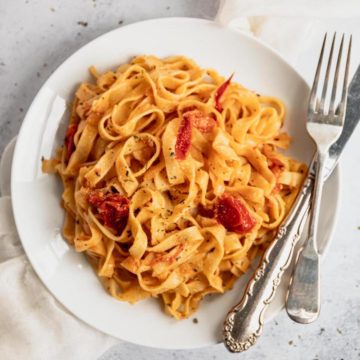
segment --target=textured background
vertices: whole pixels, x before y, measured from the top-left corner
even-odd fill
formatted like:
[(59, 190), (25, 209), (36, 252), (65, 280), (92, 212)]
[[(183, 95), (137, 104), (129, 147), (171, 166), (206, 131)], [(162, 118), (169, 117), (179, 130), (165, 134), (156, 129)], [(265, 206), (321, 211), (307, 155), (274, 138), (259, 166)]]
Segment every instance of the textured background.
[[(148, 18), (172, 16), (213, 17), (218, 7), (217, 1), (207, 0), (148, 0), (106, 0), (0, 0), (0, 152), (8, 142), (18, 131), (24, 116), (34, 96), (48, 76), (71, 54), (87, 42), (104, 33), (117, 27)], [(342, 160), (342, 199), (339, 220), (331, 247), (323, 264), (322, 297), (322, 309), (320, 319), (315, 323), (305, 326), (292, 323), (284, 312), (264, 328), (265, 332), (258, 344), (248, 352), (240, 355), (231, 355), (220, 345), (197, 350), (185, 351), (166, 351), (150, 349), (121, 342), (102, 356), (101, 360), (125, 359), (130, 360), (144, 359), (148, 360), (183, 359), (195, 360), (216, 359), (222, 360), (240, 358), (245, 360), (266, 359), (284, 359), (301, 360), (305, 359), (344, 360), (360, 359), (360, 248), (359, 244), (360, 226), (360, 186), (359, 155), (360, 133), (359, 129), (354, 135)], [(316, 24), (315, 28), (349, 30), (355, 33), (354, 63), (360, 63), (360, 31), (359, 20), (331, 21)], [(297, 66), (307, 79), (311, 79), (318, 51), (318, 47), (308, 45), (304, 49), (298, 61)]]

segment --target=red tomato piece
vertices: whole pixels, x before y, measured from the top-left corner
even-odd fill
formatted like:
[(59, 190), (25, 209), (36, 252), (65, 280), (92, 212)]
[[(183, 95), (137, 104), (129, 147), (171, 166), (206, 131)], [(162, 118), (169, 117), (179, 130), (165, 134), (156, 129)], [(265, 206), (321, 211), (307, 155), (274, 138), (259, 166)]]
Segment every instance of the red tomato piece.
[(78, 126), (77, 124), (70, 124), (68, 127), (67, 131), (66, 131), (64, 143), (67, 150), (66, 157), (67, 162), (70, 158), (75, 149), (74, 136), (77, 130)]
[(232, 231), (239, 233), (244, 233), (248, 232), (255, 226), (256, 222), (252, 217), (247, 209), (243, 203), (239, 200), (225, 193), (217, 202), (215, 209), (216, 218), (218, 222), (224, 226), (227, 230)]
[(94, 191), (89, 194), (88, 199), (89, 204), (95, 208), (99, 216), (100, 221), (106, 226), (111, 228), (115, 230), (119, 234), (122, 232), (126, 225), (129, 213), (129, 200), (119, 194), (111, 194), (105, 195), (100, 191)]
[(197, 109), (188, 110), (183, 113), (183, 117), (179, 127), (175, 147), (175, 155), (177, 160), (184, 160), (191, 147), (192, 127), (197, 128), (200, 132), (204, 133), (208, 133), (212, 131), (214, 127), (217, 123), (215, 119), (211, 116)]
[(91, 191), (89, 194), (87, 199), (89, 204), (96, 208), (98, 208), (103, 202), (105, 198), (105, 195), (100, 191)]
[(198, 129), (199, 131), (203, 133), (207, 133), (211, 132), (217, 123), (215, 119), (212, 116), (201, 111), (196, 109), (197, 110), (194, 110), (188, 111), (183, 114), (183, 117), (186, 117), (190, 119), (191, 125)]
[(175, 155), (176, 159), (180, 160), (184, 160), (190, 149), (191, 143), (192, 133), (191, 122), (189, 117), (183, 116), (183, 118), (180, 124), (177, 136), (175, 147)]
[(216, 90), (215, 97), (215, 108), (220, 112), (223, 110), (222, 105), (220, 101), (224, 93), (230, 84), (231, 81), (234, 74), (232, 74), (224, 83), (220, 85), (220, 87)]

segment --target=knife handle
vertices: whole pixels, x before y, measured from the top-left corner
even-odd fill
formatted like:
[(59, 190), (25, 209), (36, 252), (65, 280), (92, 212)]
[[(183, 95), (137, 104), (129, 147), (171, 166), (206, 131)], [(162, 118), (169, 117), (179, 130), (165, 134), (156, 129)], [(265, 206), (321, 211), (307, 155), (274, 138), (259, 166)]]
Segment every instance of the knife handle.
[[(320, 262), (319, 255), (312, 246), (306, 246), (298, 252), (297, 258), (296, 267), (292, 276), (286, 298), (286, 311), (290, 318), (296, 322), (306, 324), (313, 322), (318, 318), (320, 310)], [(307, 241), (315, 241), (315, 239), (313, 238)]]
[(285, 270), (291, 262), (294, 249), (296, 244), (299, 239), (305, 223), (310, 204), (310, 196), (314, 183), (314, 179), (311, 173), (310, 173), (290, 212), (279, 229), (277, 235), (262, 257), (261, 261), (252, 278), (249, 282), (242, 298), (238, 304), (229, 312), (225, 320), (223, 333), (225, 346), (232, 352), (241, 352), (246, 350), (253, 345), (261, 334), (263, 326), (265, 311), (272, 300)]

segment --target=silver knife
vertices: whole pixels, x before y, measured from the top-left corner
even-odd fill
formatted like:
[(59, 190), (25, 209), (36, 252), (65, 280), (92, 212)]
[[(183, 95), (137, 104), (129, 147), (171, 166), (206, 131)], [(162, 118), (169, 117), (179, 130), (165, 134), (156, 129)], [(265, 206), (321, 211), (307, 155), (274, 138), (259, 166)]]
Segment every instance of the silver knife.
[[(311, 296), (311, 291), (305, 296), (302, 295), (307, 287), (312, 283), (315, 287), (315, 282), (311, 281), (314, 277), (313, 277), (311, 268), (297, 267), (291, 278), (285, 304), (286, 310), (290, 318), (295, 321), (301, 323), (306, 324), (312, 321), (314, 314), (316, 301)], [(348, 98), (350, 109), (346, 112), (346, 116), (343, 131), (338, 141), (330, 148), (329, 155), (329, 159), (327, 160), (324, 181), (330, 176), (336, 165), (341, 153), (357, 124), (359, 120), (360, 108), (360, 77), (357, 70), (349, 89), (352, 93), (349, 92)], [(296, 258), (302, 257), (302, 249), (299, 249)], [(298, 261), (295, 266), (295, 268), (298, 264)], [(313, 167), (311, 170), (314, 171)]]
[[(310, 166), (308, 176), (291, 210), (280, 227), (276, 237), (264, 254), (260, 263), (248, 285), (241, 300), (228, 314), (225, 320), (223, 333), (225, 346), (232, 352), (243, 352), (253, 345), (261, 334), (263, 328), (265, 311), (273, 298), (282, 276), (292, 259), (295, 246), (299, 239), (304, 227), (307, 217), (310, 204), (311, 191), (314, 185), (314, 159)], [(341, 136), (335, 144), (330, 148), (328, 161), (324, 180), (328, 178), (334, 169), (344, 148), (360, 119), (360, 66), (359, 66), (350, 84), (348, 95), (345, 125)]]

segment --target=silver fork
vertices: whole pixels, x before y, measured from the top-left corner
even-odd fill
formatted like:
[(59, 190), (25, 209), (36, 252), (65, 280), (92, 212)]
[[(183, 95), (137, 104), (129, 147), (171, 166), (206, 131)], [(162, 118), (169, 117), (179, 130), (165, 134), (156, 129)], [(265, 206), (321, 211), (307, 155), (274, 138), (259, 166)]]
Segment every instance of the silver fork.
[(319, 256), (317, 248), (317, 238), (322, 235), (318, 233), (318, 223), (323, 184), (325, 165), (328, 155), (330, 146), (340, 137), (343, 127), (346, 108), (348, 84), (348, 77), (352, 38), (350, 35), (342, 87), (341, 99), (337, 105), (336, 98), (342, 54), (344, 43), (344, 34), (339, 48), (329, 107), (325, 106), (333, 55), (336, 33), (335, 33), (332, 41), (320, 100), (318, 100), (318, 89), (323, 57), (327, 36), (325, 35), (309, 100), (307, 130), (317, 145), (317, 153), (315, 183), (314, 191), (312, 197), (309, 231), (307, 240), (303, 249), (299, 256), (293, 275), (287, 298), (287, 312), (292, 319), (301, 323), (310, 323), (318, 318), (320, 310), (320, 269)]

